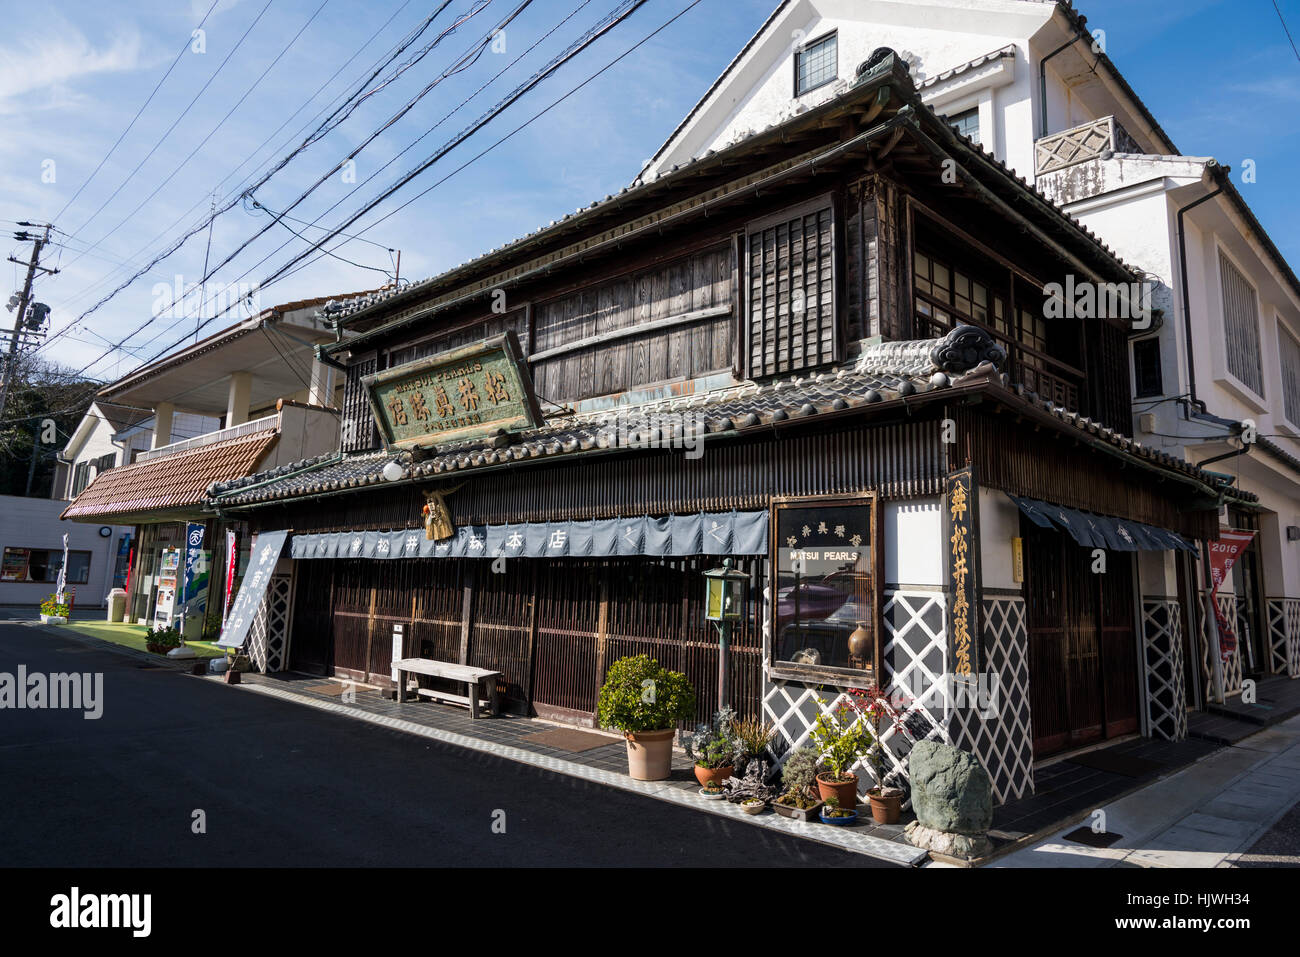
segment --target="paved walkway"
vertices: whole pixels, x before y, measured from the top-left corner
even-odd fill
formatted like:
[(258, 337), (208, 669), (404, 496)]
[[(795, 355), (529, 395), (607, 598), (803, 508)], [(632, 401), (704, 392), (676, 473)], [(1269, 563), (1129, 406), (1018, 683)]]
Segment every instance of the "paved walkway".
[[(1264, 729), (1136, 792), (1099, 807), (1092, 818), (1058, 832), (1037, 843), (989, 863), (993, 867), (1231, 867), (1300, 801), (1300, 716), (1272, 727)], [(1102, 833), (1094, 833), (1093, 821)]]

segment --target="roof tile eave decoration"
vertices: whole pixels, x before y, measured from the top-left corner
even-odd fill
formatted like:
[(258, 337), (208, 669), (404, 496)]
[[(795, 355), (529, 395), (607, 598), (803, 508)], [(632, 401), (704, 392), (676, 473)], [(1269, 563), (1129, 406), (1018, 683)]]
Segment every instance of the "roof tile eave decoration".
[(248, 474), (278, 439), (278, 429), (268, 429), (235, 439), (187, 450), (149, 461), (116, 468), (102, 473), (67, 506), (60, 517), (74, 520), (111, 519), (115, 516), (135, 516), (156, 512), (160, 513), (203, 506), (206, 492), (214, 482), (223, 482)]
[[(1145, 447), (1126, 436), (1039, 397), (1018, 385), (1013, 387), (1000, 371), (1006, 355), (983, 329), (961, 325), (942, 339), (882, 343), (868, 347), (852, 364), (757, 384), (746, 382), (702, 396), (665, 398), (619, 409), (644, 418), (666, 412), (699, 411), (707, 434), (740, 433), (784, 421), (818, 417), (890, 402), (923, 402), (956, 388), (996, 388), (1005, 400), (1026, 404), (1115, 449), (1206, 485), (1214, 485), (1212, 476), (1191, 463)], [(385, 485), (381, 470), (396, 457), (404, 467), (404, 481), (429, 481), (449, 473), (541, 459), (567, 459), (612, 451), (609, 438), (601, 426), (610, 411), (570, 415), (514, 436), (514, 444), (495, 449), (482, 442), (436, 447), (426, 459), (416, 462), (407, 454), (381, 450), (349, 455), (325, 455), (217, 484), (208, 490), (211, 503), (222, 508), (252, 507), (283, 500), (315, 497)]]

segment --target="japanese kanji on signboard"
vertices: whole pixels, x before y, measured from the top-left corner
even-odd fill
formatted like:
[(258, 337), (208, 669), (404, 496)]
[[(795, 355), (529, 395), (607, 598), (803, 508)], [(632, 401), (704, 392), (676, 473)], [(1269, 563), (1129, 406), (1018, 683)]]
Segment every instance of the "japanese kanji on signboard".
[(473, 439), (497, 432), (536, 427), (543, 421), (526, 364), (513, 331), (466, 346), (404, 364), (364, 379), (375, 419), (388, 447), (430, 446)]

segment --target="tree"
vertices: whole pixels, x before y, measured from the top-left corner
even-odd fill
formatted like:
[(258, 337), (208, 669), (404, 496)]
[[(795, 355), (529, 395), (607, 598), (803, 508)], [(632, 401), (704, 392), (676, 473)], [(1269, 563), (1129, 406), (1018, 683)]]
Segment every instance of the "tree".
[(18, 356), (0, 430), (0, 494), (21, 496), (27, 494), (30, 475), (32, 496), (48, 497), (51, 493), (57, 453), (61, 452), (103, 383), (74, 374), (70, 370), (36, 356)]

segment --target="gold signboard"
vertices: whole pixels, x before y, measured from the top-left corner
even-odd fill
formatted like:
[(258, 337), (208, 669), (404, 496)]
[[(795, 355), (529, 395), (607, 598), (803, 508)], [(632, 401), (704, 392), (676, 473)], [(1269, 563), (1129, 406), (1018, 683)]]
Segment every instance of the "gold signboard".
[(501, 431), (538, 427), (543, 421), (528, 371), (513, 331), (396, 367), (363, 379), (376, 421), (388, 447), (406, 448), (467, 441)]

